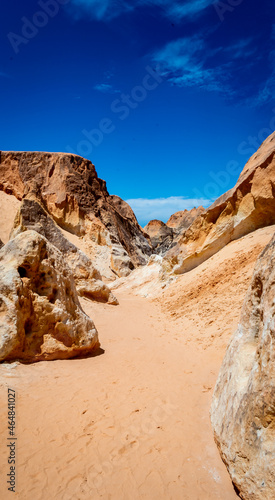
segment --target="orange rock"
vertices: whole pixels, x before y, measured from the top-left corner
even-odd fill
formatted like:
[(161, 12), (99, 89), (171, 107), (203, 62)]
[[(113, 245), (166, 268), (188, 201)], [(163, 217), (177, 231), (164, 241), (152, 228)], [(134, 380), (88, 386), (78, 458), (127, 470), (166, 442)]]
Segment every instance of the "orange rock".
[[(9, 194), (13, 194), (19, 200), (30, 191), (35, 191), (36, 196), (40, 197), (46, 209), (60, 227), (80, 237), (85, 237), (98, 253), (99, 258), (102, 252), (102, 267), (106, 266), (106, 257), (108, 257), (108, 264), (111, 268), (111, 257), (113, 253), (113, 247), (115, 244), (115, 255), (120, 254), (120, 258), (115, 260), (115, 275), (120, 275), (120, 264), (124, 275), (131, 272), (133, 268), (146, 264), (151, 253), (151, 248), (149, 240), (144, 233), (127, 203), (114, 196), (110, 196), (107, 190), (105, 181), (98, 178), (94, 165), (89, 161), (76, 155), (61, 153), (22, 152), (0, 152), (0, 189)], [(108, 253), (101, 251), (103, 246), (108, 248)]]

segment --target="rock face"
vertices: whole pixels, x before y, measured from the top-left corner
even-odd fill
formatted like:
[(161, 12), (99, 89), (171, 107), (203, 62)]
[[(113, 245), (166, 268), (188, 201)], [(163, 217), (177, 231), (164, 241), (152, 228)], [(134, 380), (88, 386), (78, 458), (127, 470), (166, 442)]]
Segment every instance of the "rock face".
[(235, 187), (222, 196), (205, 212), (201, 214), (183, 234), (176, 245), (166, 255), (164, 261), (164, 271), (179, 274), (189, 271), (200, 264), (213, 255), (231, 241), (239, 238), (259, 228), (270, 225), (275, 224), (275, 200), (274, 196), (275, 188), (275, 132), (265, 141), (257, 152), (247, 163)]
[[(128, 274), (136, 267), (146, 264), (151, 253), (151, 247), (150, 242), (139, 225), (132, 211), (126, 202), (115, 196), (110, 196), (107, 190), (105, 181), (98, 178), (94, 165), (89, 161), (75, 155), (58, 153), (12, 152), (0, 152), (0, 189), (9, 194), (13, 194), (19, 201), (36, 183), (36, 188), (46, 209), (60, 227), (76, 235), (84, 238), (90, 243), (91, 253), (97, 256), (97, 266), (100, 265), (100, 259), (107, 260), (115, 276), (124, 276)], [(107, 263), (103, 262), (101, 269), (105, 269)]]
[(4, 245), (4, 244), (0, 238), (0, 250)]
[(274, 300), (275, 288), (275, 236), (258, 259), (250, 288), (246, 297), (239, 326), (227, 350), (215, 389), (211, 412), (211, 417), (215, 438), (222, 457), (226, 464), (233, 481), (244, 500), (273, 500), (275, 489), (275, 335), (275, 304)]
[(79, 302), (72, 274), (61, 253), (42, 236), (35, 231), (26, 231), (7, 243), (0, 251), (0, 360), (11, 360), (18, 359), (28, 362), (44, 360), (65, 359), (90, 353), (99, 347), (98, 335), (93, 322), (83, 311)]
[(178, 231), (181, 232), (189, 228), (190, 226), (198, 216), (205, 212), (205, 211), (204, 207), (200, 206), (198, 208), (194, 207), (194, 208), (190, 210), (186, 210), (177, 212), (170, 217), (166, 224), (168, 227), (173, 228)]
[(29, 194), (22, 201), (21, 205), (14, 222), (14, 228), (11, 234), (11, 239), (19, 234), (27, 230), (34, 230), (43, 236), (63, 254), (68, 265), (72, 270), (76, 285), (79, 295), (88, 297), (93, 300), (104, 302), (114, 305), (118, 304), (117, 300), (110, 290), (107, 285), (102, 282), (100, 273), (95, 269), (90, 259), (81, 251), (64, 237), (60, 229), (46, 211), (39, 200), (33, 194)]
[(162, 256), (171, 248), (175, 246), (179, 237), (192, 223), (197, 217), (206, 210), (202, 207), (198, 207), (189, 211), (187, 210), (177, 212), (171, 216), (166, 224), (159, 220), (152, 220), (145, 226), (144, 231), (150, 236), (153, 252), (161, 255)]
[(152, 245), (153, 252), (162, 255), (164, 255), (168, 249), (172, 246), (175, 234), (174, 230), (168, 227), (166, 224), (159, 220), (152, 220), (145, 226), (144, 230), (150, 237)]

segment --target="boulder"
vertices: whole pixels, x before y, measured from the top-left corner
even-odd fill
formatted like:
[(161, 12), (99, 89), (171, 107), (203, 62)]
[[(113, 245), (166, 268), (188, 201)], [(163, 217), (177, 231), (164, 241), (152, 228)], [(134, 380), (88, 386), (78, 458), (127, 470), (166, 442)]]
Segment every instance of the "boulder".
[(194, 221), (178, 241), (177, 245), (172, 248), (166, 255), (163, 264), (164, 273), (170, 273), (181, 274), (194, 268), (209, 258), (230, 242), (258, 229), (275, 223), (275, 200), (274, 196), (275, 176), (275, 131), (261, 146), (259, 150), (253, 155), (244, 168), (235, 187), (220, 197), (214, 204), (198, 217)]
[(83, 311), (79, 302), (72, 273), (60, 251), (43, 237), (35, 231), (25, 231), (7, 243), (0, 251), (0, 361), (17, 359), (27, 362), (70, 358), (81, 355), (86, 355), (93, 352), (99, 347), (98, 334), (93, 322)]
[[(91, 254), (97, 254), (97, 266), (102, 263), (102, 272), (105, 272), (106, 264), (106, 257), (108, 257), (108, 265), (111, 270), (114, 261), (111, 257), (114, 245), (120, 248), (121, 254), (126, 251), (127, 259), (122, 259), (122, 272), (125, 276), (125, 270), (128, 266), (128, 273), (136, 267), (146, 264), (152, 252), (150, 241), (139, 225), (130, 207), (118, 197), (109, 195), (105, 181), (99, 179), (94, 166), (90, 161), (76, 155), (61, 153), (24, 152), (2, 152), (0, 154), (0, 189), (9, 194), (13, 194), (17, 199), (21, 200), (35, 182), (37, 190), (45, 208), (60, 227), (84, 239), (91, 248)], [(115, 261), (114, 276), (120, 275), (120, 260)], [(109, 249), (107, 254), (101, 251), (102, 247)]]
[(34, 230), (43, 236), (61, 252), (72, 271), (76, 284), (77, 290), (81, 296), (85, 296), (93, 300), (104, 302), (114, 305), (119, 303), (108, 287), (101, 280), (101, 276), (97, 269), (95, 269), (90, 259), (79, 249), (65, 238), (60, 229), (44, 208), (41, 201), (37, 199), (34, 194), (29, 193), (22, 201), (21, 205), (14, 222), (14, 228), (10, 236), (13, 238), (19, 234), (27, 230)]
[(222, 457), (227, 467), (233, 481), (243, 500), (273, 500), (275, 495), (275, 343), (275, 236), (260, 256), (257, 262), (251, 285), (246, 297), (239, 326), (228, 347), (220, 372), (214, 393), (211, 411), (211, 418), (215, 439)]

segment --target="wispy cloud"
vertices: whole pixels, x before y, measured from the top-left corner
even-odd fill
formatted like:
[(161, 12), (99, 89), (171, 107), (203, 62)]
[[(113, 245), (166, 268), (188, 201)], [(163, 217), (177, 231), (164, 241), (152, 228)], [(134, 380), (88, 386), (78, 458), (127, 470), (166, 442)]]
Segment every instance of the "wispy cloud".
[(264, 85), (260, 90), (258, 96), (254, 99), (250, 101), (248, 101), (248, 104), (251, 104), (255, 106), (261, 105), (268, 102), (273, 101), (275, 96), (275, 72), (273, 71), (271, 76), (268, 79)]
[(111, 84), (108, 84), (102, 83), (94, 86), (94, 90), (96, 90), (102, 93), (113, 94), (120, 93), (120, 91), (115, 89), (114, 88)]
[(218, 46), (211, 48), (207, 43), (206, 39), (198, 35), (194, 36), (178, 39), (169, 43), (151, 55), (153, 62), (160, 64), (163, 74), (171, 84), (181, 87), (187, 86), (192, 87), (200, 87), (206, 90), (219, 92), (231, 98), (237, 93), (232, 82), (232, 74), (234, 74), (242, 63), (247, 63), (248, 58), (256, 51), (252, 44), (252, 39), (241, 39), (235, 43), (226, 47)]
[(70, 4), (68, 5), (68, 9), (71, 14), (77, 19), (81, 18), (88, 13), (91, 17), (100, 20), (106, 18), (107, 14), (109, 15), (108, 11), (109, 11), (111, 0), (71, 0)]
[(214, 201), (212, 200), (200, 198), (198, 199), (192, 199), (180, 196), (171, 196), (173, 197), (164, 198), (148, 199), (144, 198), (130, 199), (126, 200), (133, 210), (134, 210), (135, 214), (141, 225), (147, 224), (150, 220), (157, 219), (166, 222), (172, 214), (178, 211), (185, 210), (185, 209), (190, 210), (195, 207), (202, 206), (207, 207)]
[(164, 75), (173, 84), (179, 86), (197, 86), (206, 88), (207, 90), (224, 91), (226, 85), (227, 73), (222, 66), (211, 67), (207, 62), (219, 49), (209, 50), (206, 46), (204, 39), (198, 36), (194, 36), (176, 40), (169, 43), (164, 47), (155, 53), (152, 57), (154, 62), (160, 64)]
[[(256, 106), (261, 105), (274, 99), (275, 95), (275, 50), (272, 50), (269, 55), (269, 63), (271, 71), (269, 76), (262, 86), (256, 99), (254, 99), (253, 104)], [(274, 47), (275, 37), (275, 24), (272, 25), (272, 31), (271, 40)]]
[(182, 1), (176, 0), (94, 0), (71, 0), (69, 8), (74, 17), (79, 18), (85, 14), (89, 13), (91, 17), (95, 19), (108, 21), (126, 12), (132, 11), (137, 8), (146, 7), (151, 7), (155, 6), (161, 9), (163, 15), (168, 17), (176, 21), (188, 17), (200, 14), (213, 3), (213, 0), (186, 0), (183, 6)]
[(206, 8), (213, 4), (213, 0), (192, 0), (194, 1), (189, 1), (182, 5), (182, 2), (166, 2), (168, 9), (168, 14), (172, 17), (178, 18), (177, 17), (181, 18), (192, 16), (196, 14), (202, 13)]

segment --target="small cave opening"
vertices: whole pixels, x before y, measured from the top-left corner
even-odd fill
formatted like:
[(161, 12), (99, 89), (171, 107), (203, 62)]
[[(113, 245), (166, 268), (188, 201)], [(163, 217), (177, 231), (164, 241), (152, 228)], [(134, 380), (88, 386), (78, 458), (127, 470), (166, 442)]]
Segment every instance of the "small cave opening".
[(18, 272), (21, 278), (27, 277), (27, 272), (25, 268), (21, 266), (18, 267)]

